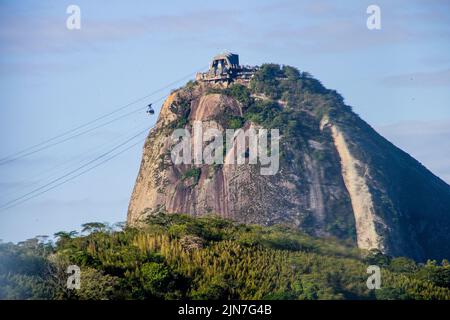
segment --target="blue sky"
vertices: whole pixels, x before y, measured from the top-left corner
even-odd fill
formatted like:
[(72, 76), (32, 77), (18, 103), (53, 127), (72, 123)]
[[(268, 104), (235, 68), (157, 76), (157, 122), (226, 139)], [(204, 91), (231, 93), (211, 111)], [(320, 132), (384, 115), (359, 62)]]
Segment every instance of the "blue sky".
[[(391, 141), (412, 155), (445, 181), (450, 182), (450, 54), (450, 2), (446, 0), (348, 1), (228, 1), (224, 2), (186, 1), (4, 1), (0, 1), (0, 157), (8, 155), (113, 110), (206, 66), (213, 55), (224, 50), (240, 53), (241, 63), (253, 65), (269, 62), (293, 65), (314, 75), (328, 87), (339, 91), (358, 114)], [(18, 241), (40, 234), (50, 235), (59, 230), (75, 230), (82, 223), (92, 221), (125, 221), (128, 202), (141, 159), (141, 150), (138, 146), (110, 162), (69, 183), (19, 206), (0, 212), (0, 238), (6, 241)], [(40, 174), (54, 170), (55, 177), (65, 172), (65, 163), (86, 157), (94, 157), (137, 130), (155, 122), (142, 111), (89, 134), (0, 167), (0, 204), (28, 192), (29, 183), (39, 183)], [(367, 30), (366, 25), (366, 7), (375, 3), (381, 7), (381, 30)], [(66, 30), (66, 7), (76, 3), (81, 9), (81, 30)], [(133, 106), (139, 107), (160, 97), (163, 91)]]

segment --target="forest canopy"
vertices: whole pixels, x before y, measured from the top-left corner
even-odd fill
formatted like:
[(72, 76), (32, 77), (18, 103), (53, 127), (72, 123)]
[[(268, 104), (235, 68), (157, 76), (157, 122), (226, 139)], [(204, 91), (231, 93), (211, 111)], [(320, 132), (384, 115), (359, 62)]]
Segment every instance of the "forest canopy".
[[(0, 243), (0, 299), (309, 299), (450, 299), (450, 266), (446, 260), (441, 262), (429, 261), (425, 264), (418, 264), (412, 260), (402, 257), (391, 258), (376, 251), (364, 252), (347, 243), (333, 239), (318, 239), (286, 227), (278, 226), (267, 227), (239, 224), (213, 216), (197, 218), (175, 214), (171, 215), (160, 214), (150, 217), (142, 228), (128, 228), (121, 225), (113, 227), (98, 222), (83, 224), (83, 233), (69, 232), (57, 232), (55, 243), (44, 237), (37, 237), (18, 244)], [(381, 269), (381, 288), (377, 290), (368, 290), (366, 283), (368, 277), (367, 270), (368, 265), (378, 265)], [(70, 265), (78, 265), (81, 271), (81, 285), (79, 290), (67, 288), (66, 268)]]

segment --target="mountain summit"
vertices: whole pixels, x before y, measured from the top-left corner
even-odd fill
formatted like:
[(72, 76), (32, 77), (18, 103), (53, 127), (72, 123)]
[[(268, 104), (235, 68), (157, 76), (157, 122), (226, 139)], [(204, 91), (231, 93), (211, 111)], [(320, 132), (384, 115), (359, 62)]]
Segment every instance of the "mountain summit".
[[(145, 144), (140, 168), (129, 206), (127, 223), (134, 225), (157, 212), (184, 213), (195, 216), (214, 214), (240, 222), (265, 225), (285, 224), (315, 236), (347, 239), (363, 249), (376, 249), (393, 256), (407, 256), (417, 260), (450, 258), (450, 186), (434, 175), (417, 161), (381, 136), (348, 107), (337, 92), (326, 88), (309, 74), (288, 66), (266, 64), (259, 67), (240, 66), (238, 55), (227, 53), (215, 57), (208, 72), (199, 74), (185, 86), (172, 92), (163, 105), (156, 125), (151, 131)], [(246, 161), (242, 164), (196, 162), (174, 164), (172, 153), (174, 146), (179, 142), (172, 137), (174, 130), (183, 129), (195, 136), (195, 126), (203, 131), (214, 130), (223, 132), (227, 129), (279, 129), (279, 167), (273, 175), (261, 174), (262, 163), (249, 164), (248, 148), (244, 156)], [(223, 154), (226, 160), (235, 153), (237, 138), (223, 146)], [(203, 139), (202, 147), (206, 147), (211, 141)]]

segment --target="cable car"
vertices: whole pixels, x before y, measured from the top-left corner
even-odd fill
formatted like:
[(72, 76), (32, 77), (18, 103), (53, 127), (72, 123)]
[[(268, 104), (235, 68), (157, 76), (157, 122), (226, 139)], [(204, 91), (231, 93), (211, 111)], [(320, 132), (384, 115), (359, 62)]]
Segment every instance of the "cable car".
[(151, 102), (148, 106), (147, 110), (146, 112), (151, 115), (153, 115), (155, 112), (153, 108), (152, 109), (152, 104)]

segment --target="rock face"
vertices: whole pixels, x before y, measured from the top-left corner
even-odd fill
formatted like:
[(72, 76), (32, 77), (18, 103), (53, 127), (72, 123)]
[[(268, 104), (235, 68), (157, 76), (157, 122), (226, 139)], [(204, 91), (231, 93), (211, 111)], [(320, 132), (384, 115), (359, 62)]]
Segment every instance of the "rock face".
[[(148, 215), (160, 212), (189, 214), (195, 216), (215, 214), (241, 222), (268, 225), (281, 223), (297, 228), (315, 236), (331, 236), (352, 241), (364, 249), (378, 249), (388, 254), (409, 256), (417, 260), (450, 258), (450, 186), (435, 176), (418, 162), (379, 135), (344, 104), (342, 98), (334, 91), (325, 89), (318, 81), (289, 67), (280, 69), (278, 65), (268, 65), (261, 68), (250, 83), (226, 85), (194, 82), (172, 93), (163, 104), (156, 126), (152, 129), (145, 144), (141, 166), (129, 205), (128, 224), (137, 224)], [(247, 164), (187, 164), (173, 165), (170, 152), (176, 143), (171, 137), (174, 128), (185, 128), (191, 131), (194, 121), (200, 121), (204, 133), (209, 127), (223, 131), (239, 123), (244, 130), (251, 128), (280, 128), (280, 166), (276, 175), (260, 175), (260, 165)], [(225, 158), (232, 156), (231, 148), (226, 148)]]

